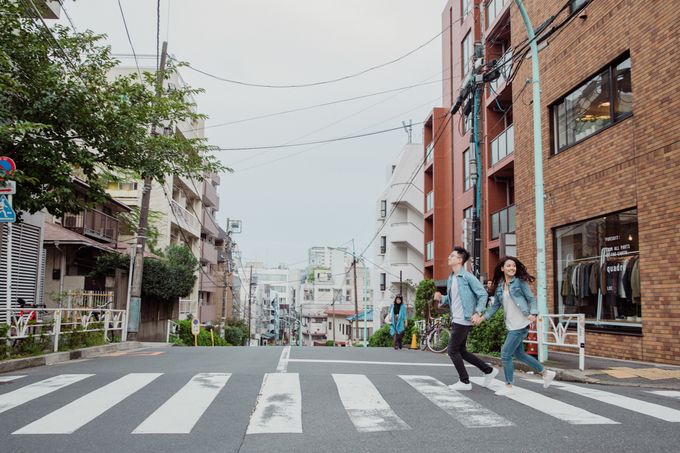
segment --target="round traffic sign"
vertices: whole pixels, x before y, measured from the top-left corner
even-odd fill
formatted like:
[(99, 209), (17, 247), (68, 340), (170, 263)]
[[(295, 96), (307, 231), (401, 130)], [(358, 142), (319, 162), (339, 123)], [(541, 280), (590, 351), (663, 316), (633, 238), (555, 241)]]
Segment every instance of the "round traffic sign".
[(0, 156), (0, 181), (6, 176), (10, 176), (15, 172), (16, 168), (15, 162), (9, 157), (4, 156)]

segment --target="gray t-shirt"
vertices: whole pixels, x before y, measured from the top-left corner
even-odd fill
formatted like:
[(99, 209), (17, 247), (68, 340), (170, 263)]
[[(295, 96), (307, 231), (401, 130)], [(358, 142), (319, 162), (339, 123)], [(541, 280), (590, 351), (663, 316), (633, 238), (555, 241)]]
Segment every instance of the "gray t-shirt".
[(451, 314), (452, 322), (460, 325), (471, 326), (472, 322), (465, 319), (464, 315), (463, 308), (458, 289), (457, 275), (452, 280), (449, 297), (451, 310)]
[(530, 324), (528, 317), (524, 315), (520, 309), (513, 300), (508, 290), (504, 289), (503, 294), (503, 306), (506, 326), (508, 330), (518, 330), (523, 329)]

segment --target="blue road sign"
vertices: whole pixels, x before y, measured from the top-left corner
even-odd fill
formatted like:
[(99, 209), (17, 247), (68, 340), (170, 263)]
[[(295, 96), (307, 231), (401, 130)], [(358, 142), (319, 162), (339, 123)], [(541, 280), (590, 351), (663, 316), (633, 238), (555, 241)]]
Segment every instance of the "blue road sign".
[(14, 223), (16, 220), (16, 215), (9, 201), (5, 195), (0, 195), (0, 223)]

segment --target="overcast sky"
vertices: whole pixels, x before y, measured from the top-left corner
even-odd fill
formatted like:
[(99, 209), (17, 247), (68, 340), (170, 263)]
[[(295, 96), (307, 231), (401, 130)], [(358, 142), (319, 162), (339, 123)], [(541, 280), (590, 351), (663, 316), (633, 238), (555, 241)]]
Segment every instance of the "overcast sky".
[[(313, 83), (349, 75), (396, 58), (412, 50), (441, 32), (441, 13), (446, 1), (376, 0), (161, 0), (161, 40), (168, 40), (170, 54), (202, 70), (226, 78), (269, 85)], [(259, 260), (271, 265), (284, 263), (302, 266), (310, 246), (343, 244), (355, 239), (358, 252), (364, 249), (376, 231), (376, 202), (385, 185), (385, 169), (398, 155), (408, 138), (403, 130), (369, 137), (321, 145), (262, 151), (219, 151), (220, 160), (236, 172), (221, 176), (219, 223), (224, 227), (227, 218), (243, 220), (243, 233), (235, 237), (245, 260)], [(402, 126), (401, 121), (423, 122), (432, 107), (441, 105), (441, 82), (411, 89), (290, 114), (206, 129), (210, 143), (223, 147), (249, 147), (321, 140)], [(442, 79), (441, 38), (436, 40), (401, 61), (351, 79), (315, 87), (280, 89), (250, 87), (222, 82), (183, 67), (181, 75), (192, 86), (207, 90), (197, 98), (199, 110), (209, 116), (208, 126)], [(115, 54), (131, 53), (116, 0), (77, 1), (67, 0), (63, 4), (78, 30), (88, 29), (105, 34)], [(156, 54), (156, 0), (121, 0), (136, 54)], [(422, 125), (416, 125), (413, 132), (414, 141), (422, 142)], [(68, 24), (64, 14), (61, 23)]]

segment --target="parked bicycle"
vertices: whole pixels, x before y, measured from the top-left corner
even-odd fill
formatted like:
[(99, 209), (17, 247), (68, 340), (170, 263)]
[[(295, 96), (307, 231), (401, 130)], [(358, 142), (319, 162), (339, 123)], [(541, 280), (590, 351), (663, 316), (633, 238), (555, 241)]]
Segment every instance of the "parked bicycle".
[(432, 319), (433, 320), (420, 332), (419, 345), (421, 350), (425, 350), (426, 348), (433, 352), (438, 353), (444, 352), (447, 348), (449, 340), (451, 334), (449, 329), (442, 323), (442, 318)]

